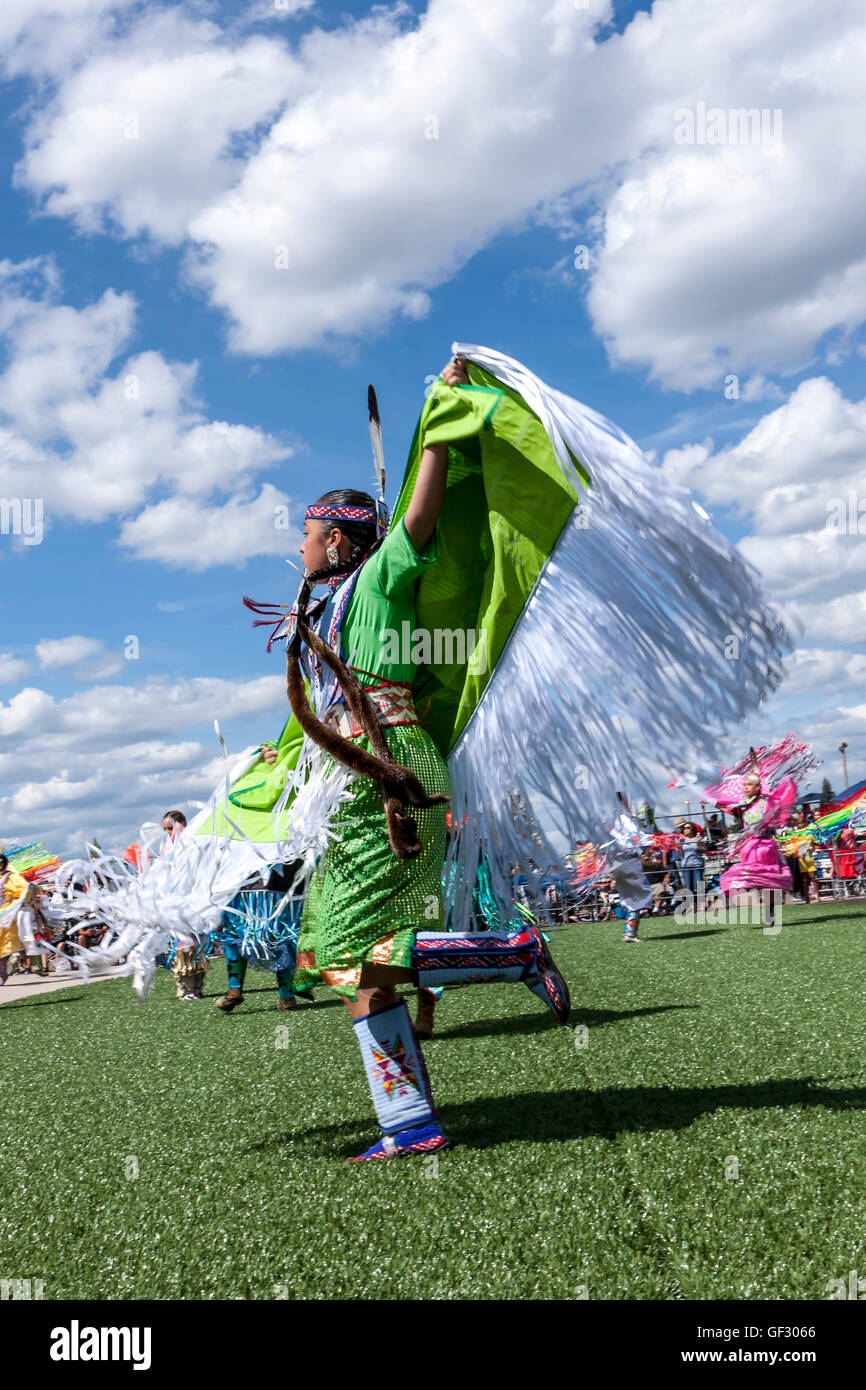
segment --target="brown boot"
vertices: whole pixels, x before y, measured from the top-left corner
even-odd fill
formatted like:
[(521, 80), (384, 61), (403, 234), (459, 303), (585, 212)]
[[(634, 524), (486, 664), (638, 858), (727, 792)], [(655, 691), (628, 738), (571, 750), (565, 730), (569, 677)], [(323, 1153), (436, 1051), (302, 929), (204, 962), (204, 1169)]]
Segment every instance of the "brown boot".
[(235, 988), (229, 988), (225, 994), (215, 1001), (215, 1006), (225, 1012), (230, 1012), (236, 1007), (243, 1002), (243, 990)]
[(434, 1030), (434, 1013), (436, 1001), (436, 996), (426, 989), (422, 988), (417, 991), (417, 1008), (415, 1026), (415, 1033), (418, 1038), (424, 1040), (432, 1038)]
[(298, 1007), (296, 998), (292, 997), (280, 997), (278, 1000), (278, 1011), (294, 1011)]

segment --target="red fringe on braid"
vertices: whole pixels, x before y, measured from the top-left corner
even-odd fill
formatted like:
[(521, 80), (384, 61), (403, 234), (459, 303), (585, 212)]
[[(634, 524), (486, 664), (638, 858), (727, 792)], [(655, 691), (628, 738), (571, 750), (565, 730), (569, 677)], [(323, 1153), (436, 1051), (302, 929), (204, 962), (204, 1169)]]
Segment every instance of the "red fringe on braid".
[(245, 596), (242, 601), (244, 605), (253, 612), (264, 615), (252, 623), (252, 627), (272, 627), (265, 651), (270, 652), (272, 645), (291, 610), (286, 606), (263, 604), (258, 603)]

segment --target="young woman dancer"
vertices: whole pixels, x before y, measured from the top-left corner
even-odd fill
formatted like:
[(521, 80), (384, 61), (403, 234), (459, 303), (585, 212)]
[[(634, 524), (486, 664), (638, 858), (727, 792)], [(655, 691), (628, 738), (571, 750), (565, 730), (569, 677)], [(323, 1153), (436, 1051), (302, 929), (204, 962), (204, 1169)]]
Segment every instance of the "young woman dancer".
[[(472, 895), (480, 860), (487, 855), (499, 920), (507, 922), (513, 900), (507, 867), (514, 864), (530, 908), (546, 921), (545, 878), (562, 870), (563, 844), (598, 840), (617, 786), (643, 784), (651, 774), (647, 753), (673, 766), (705, 759), (719, 734), (742, 720), (779, 681), (790, 638), (736, 551), (614, 424), (541, 380), (522, 363), (480, 345), (460, 345), (421, 409), (391, 527), (384, 512), (385, 478), (373, 398), (370, 413), (381, 505), (363, 493), (326, 493), (306, 513), (304, 550), (307, 571), (292, 613), (271, 605), (269, 620), (289, 640), (287, 677), (299, 740), (280, 787), (257, 766), (222, 784), (170, 856), (159, 856), (139, 878), (110, 869), (114, 891), (98, 895), (100, 920), (119, 925), (117, 939), (91, 962), (124, 960), (140, 994), (146, 993), (168, 931), (200, 940), (261, 863), (304, 861), (295, 894), (307, 894), (298, 947), (298, 985), (318, 972), (348, 999), (384, 1136), (363, 1157), (422, 1151), (444, 1144), (405, 1007), (396, 1001), (395, 986), (408, 979), (419, 988), (487, 979), (521, 979), (564, 1021), (568, 994), (533, 923), (505, 932), (472, 933)], [(698, 703), (681, 674), (699, 662), (714, 697)], [(447, 852), (447, 915), (441, 898), (446, 804), (450, 794), (454, 824)], [(742, 660), (726, 661), (724, 636), (743, 636)], [(433, 647), (415, 651), (416, 622)], [(329, 592), (311, 602), (312, 590), (324, 582)], [(644, 579), (649, 570), (658, 578), (649, 596)], [(556, 812), (539, 819), (539, 803)]]
[[(301, 553), (306, 571), (287, 657), (288, 691), (293, 711), (308, 737), (355, 774), (352, 799), (338, 809), (333, 825), (336, 834), (308, 890), (298, 943), (296, 988), (317, 977), (344, 995), (356, 1033), (383, 1136), (358, 1158), (365, 1160), (435, 1150), (447, 1143), (438, 1121), (424, 1061), (405, 1004), (397, 999), (396, 985), (410, 982), (417, 987), (494, 979), (523, 979), (564, 1023), (569, 1010), (568, 989), (556, 970), (540, 932), (531, 924), (517, 931), (466, 935), (418, 932), (425, 924), (445, 921), (442, 888), (450, 775), (440, 752), (420, 722), (413, 700), (414, 662), (385, 638), (415, 626), (414, 584), (427, 567), (436, 563), (435, 527), (446, 489), (448, 443), (424, 448), (406, 515), (376, 547), (376, 507), (371, 497), (357, 492), (327, 493), (307, 510)], [(322, 582), (329, 584), (330, 598), (308, 613), (309, 590)], [(442, 370), (446, 385), (469, 383), (459, 360)], [(306, 696), (305, 675), (313, 694), (313, 709)]]

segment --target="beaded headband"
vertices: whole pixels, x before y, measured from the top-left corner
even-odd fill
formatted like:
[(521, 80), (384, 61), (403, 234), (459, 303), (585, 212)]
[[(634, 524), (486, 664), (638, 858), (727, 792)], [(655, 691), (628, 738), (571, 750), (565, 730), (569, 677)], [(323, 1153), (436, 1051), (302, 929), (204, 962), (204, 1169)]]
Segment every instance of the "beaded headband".
[(355, 521), (365, 523), (375, 523), (377, 519), (376, 511), (372, 508), (367, 507), (339, 506), (328, 504), (324, 505), (310, 505), (305, 512), (305, 519)]
[(308, 506), (304, 518), (329, 521), (352, 521), (377, 525), (377, 539), (382, 540), (387, 533), (390, 521), (388, 509), (383, 500), (376, 501), (375, 508), (350, 506), (344, 507), (328, 504)]

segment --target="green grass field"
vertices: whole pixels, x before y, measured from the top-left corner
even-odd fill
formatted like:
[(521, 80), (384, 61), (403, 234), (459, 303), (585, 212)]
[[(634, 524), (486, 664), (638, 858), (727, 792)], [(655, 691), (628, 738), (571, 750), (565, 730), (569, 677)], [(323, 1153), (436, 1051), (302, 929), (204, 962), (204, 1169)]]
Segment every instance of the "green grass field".
[(572, 1028), (559, 1028), (520, 984), (448, 991), (437, 1011), (438, 1036), (425, 1049), (442, 1122), (457, 1147), (438, 1156), (355, 1166), (343, 1160), (371, 1143), (376, 1129), (352, 1028), (341, 1004), (324, 990), (294, 1015), (278, 1014), (269, 975), (251, 972), (246, 1005), (228, 1017), (212, 1007), (226, 980), (222, 961), (208, 976), (205, 1003), (177, 1003), (166, 971), (143, 1006), (126, 980), (64, 990), (0, 1006), (3, 1053), (0, 1277), (42, 1279), (49, 1299), (499, 1298), (516, 1299), (822, 1299), (829, 1280), (866, 1269), (866, 1082), (863, 969), (866, 908), (790, 906), (778, 937), (744, 925), (684, 927), (669, 919), (644, 924), (645, 944), (623, 945), (618, 923), (570, 926), (557, 933), (553, 948), (573, 990)]

